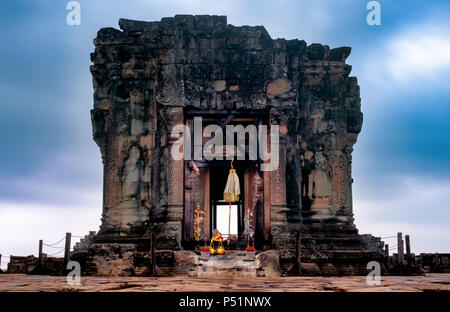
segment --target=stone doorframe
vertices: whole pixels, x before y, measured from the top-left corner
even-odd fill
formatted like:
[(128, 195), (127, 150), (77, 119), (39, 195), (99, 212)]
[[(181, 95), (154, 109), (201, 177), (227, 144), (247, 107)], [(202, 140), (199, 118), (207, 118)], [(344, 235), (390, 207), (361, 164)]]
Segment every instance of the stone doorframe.
[[(194, 188), (196, 183), (204, 185), (202, 200), (200, 202), (204, 212), (204, 221), (205, 237), (209, 238), (211, 234), (210, 231), (210, 172), (209, 168), (212, 163), (204, 162), (195, 162), (200, 171), (200, 176), (196, 176), (191, 167), (191, 161), (184, 161), (184, 174), (183, 178), (172, 182), (179, 183), (182, 181), (183, 185), (184, 206), (182, 240), (182, 245), (191, 248), (193, 240), (193, 213), (196, 204), (193, 200)], [(264, 111), (240, 111), (232, 110), (228, 111), (208, 110), (185, 110), (184, 120), (185, 124), (194, 117), (202, 116), (206, 120), (211, 119), (212, 116), (226, 119), (226, 121), (239, 121), (252, 122), (257, 125), (265, 122), (269, 122), (269, 113)], [(261, 172), (259, 180), (261, 185), (260, 216), (257, 216), (257, 211), (255, 211), (254, 224), (255, 222), (255, 231), (260, 230), (260, 234), (262, 241), (260, 245), (270, 245), (270, 226), (271, 222), (270, 189), (270, 172)], [(255, 192), (251, 188), (254, 184), (255, 176), (257, 180), (258, 178), (255, 165), (249, 161), (245, 161), (245, 168), (250, 170), (244, 170), (244, 187), (241, 191), (244, 196), (244, 217), (251, 205), (250, 200)], [(224, 159), (223, 162), (229, 162)], [(213, 161), (217, 163), (222, 161)], [(227, 118), (231, 115), (232, 118)]]
[[(294, 196), (300, 189), (300, 178), (295, 168), (299, 168), (297, 153), (295, 148), (297, 137), (295, 129), (288, 130), (288, 125), (293, 124), (297, 114), (295, 108), (272, 108), (268, 110), (192, 110), (178, 106), (162, 106), (162, 113), (165, 125), (164, 129), (160, 129), (160, 135), (167, 138), (167, 144), (164, 152), (167, 162), (159, 165), (167, 168), (167, 177), (164, 182), (167, 186), (167, 206), (165, 222), (160, 223), (158, 238), (160, 242), (167, 241), (167, 248), (176, 249), (181, 248), (185, 233), (191, 229), (185, 229), (184, 215), (185, 199), (185, 189), (184, 184), (186, 168), (184, 159), (174, 160), (170, 155), (170, 150), (178, 139), (170, 137), (170, 130), (176, 125), (184, 124), (187, 117), (194, 114), (207, 116), (218, 115), (245, 115), (265, 117), (268, 125), (278, 125), (280, 130), (279, 137), (279, 165), (277, 169), (272, 171), (264, 171), (263, 177), (264, 183), (264, 201), (263, 205), (264, 213), (264, 235), (265, 248), (271, 248), (278, 249), (280, 245), (294, 251), (295, 232), (300, 222), (299, 200)], [(294, 191), (288, 193), (287, 188)], [(292, 178), (287, 180), (287, 174)]]

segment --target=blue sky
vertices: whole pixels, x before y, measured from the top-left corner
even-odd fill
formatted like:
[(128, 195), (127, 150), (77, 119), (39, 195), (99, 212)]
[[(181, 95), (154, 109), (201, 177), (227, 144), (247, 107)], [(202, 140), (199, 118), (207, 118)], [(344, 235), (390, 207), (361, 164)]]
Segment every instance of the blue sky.
[(93, 106), (89, 55), (94, 49), (92, 41), (100, 27), (117, 27), (119, 17), (151, 21), (178, 14), (208, 14), (227, 15), (229, 25), (264, 25), (273, 38), (304, 39), (308, 44), (319, 42), (333, 47), (352, 46), (352, 53), (347, 62), (353, 66), (352, 75), (357, 76), (360, 85), (364, 118), (363, 127), (353, 154), (353, 190), (355, 221), (361, 233), (372, 233), (379, 236), (390, 236), (400, 231), (411, 235), (412, 251), (417, 252), (450, 252), (450, 92), (450, 3), (446, 1), (381, 1), (381, 26), (369, 26), (366, 22), (366, 0), (317, 1), (225, 1), (165, 0), (157, 1), (81, 0), (81, 26), (67, 26), (66, 21), (66, 1), (21, 0), (0, 2), (0, 34), (3, 42), (0, 51), (0, 195), (0, 253), (19, 255), (36, 254), (39, 238), (49, 242), (57, 241), (68, 231), (78, 235), (97, 229), (100, 223), (102, 192), (102, 168), (99, 150), (92, 140), (89, 109)]

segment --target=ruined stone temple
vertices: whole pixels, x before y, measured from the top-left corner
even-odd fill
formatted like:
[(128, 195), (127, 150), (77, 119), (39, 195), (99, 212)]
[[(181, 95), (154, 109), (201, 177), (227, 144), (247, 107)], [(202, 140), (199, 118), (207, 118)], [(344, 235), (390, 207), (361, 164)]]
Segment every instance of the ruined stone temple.
[[(228, 24), (226, 16), (202, 16), (178, 15), (155, 22), (119, 20), (120, 30), (113, 28), (101, 28), (94, 40), (95, 50), (91, 55), (94, 96), (94, 107), (91, 112), (94, 139), (100, 148), (104, 169), (103, 209), (100, 229), (83, 255), (78, 254), (85, 274), (126, 275), (149, 275), (156, 266), (156, 273), (197, 275), (222, 272), (260, 276), (275, 274), (297, 274), (300, 266), (302, 274), (342, 275), (367, 273), (366, 266), (370, 260), (383, 261), (383, 241), (370, 235), (359, 235), (354, 223), (352, 201), (352, 152), (362, 125), (359, 88), (356, 77), (350, 77), (351, 67), (346, 61), (351, 49), (347, 47), (333, 48), (319, 44), (308, 44), (302, 40), (272, 39), (264, 26), (235, 26)], [(170, 134), (175, 125), (191, 126), (195, 117), (202, 117), (203, 127), (213, 123), (221, 125), (279, 125), (279, 167), (272, 171), (261, 171), (262, 159), (234, 160), (234, 167), (239, 177), (241, 192), (240, 200), (233, 204), (235, 231), (228, 256), (211, 256), (209, 261), (200, 260), (198, 248), (211, 239), (212, 231), (222, 223), (223, 193), (230, 165), (230, 160), (176, 160), (171, 155), (171, 150), (177, 139)], [(255, 261), (243, 263), (240, 258), (247, 244), (244, 219), (251, 212), (252, 241), (257, 251)], [(194, 239), (194, 210), (201, 209), (200, 239)]]

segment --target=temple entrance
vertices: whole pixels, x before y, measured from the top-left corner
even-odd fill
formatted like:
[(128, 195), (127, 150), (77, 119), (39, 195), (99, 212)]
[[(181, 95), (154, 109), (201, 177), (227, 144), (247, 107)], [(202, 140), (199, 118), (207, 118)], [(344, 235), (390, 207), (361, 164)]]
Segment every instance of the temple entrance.
[[(233, 164), (239, 179), (240, 189), (239, 200), (230, 204), (224, 201), (224, 191), (231, 164), (231, 160), (226, 160), (225, 150), (223, 160), (185, 160), (183, 247), (187, 249), (193, 249), (197, 246), (202, 246), (206, 240), (208, 244), (213, 232), (216, 228), (227, 242), (230, 233), (230, 249), (242, 249), (249, 243), (261, 248), (266, 243), (270, 225), (270, 211), (264, 209), (265, 197), (269, 196), (264, 184), (268, 179), (268, 175), (260, 170), (260, 163), (258, 159), (250, 161), (248, 157), (244, 160), (233, 159)], [(226, 114), (217, 116), (203, 115), (203, 128), (213, 123), (221, 125), (242, 125), (257, 124), (263, 121), (260, 116), (231, 116)], [(186, 125), (192, 126), (193, 118), (199, 116), (197, 112), (193, 117), (187, 114)], [(246, 135), (245, 153), (249, 153), (248, 141), (250, 135)], [(203, 145), (209, 138), (203, 138)]]

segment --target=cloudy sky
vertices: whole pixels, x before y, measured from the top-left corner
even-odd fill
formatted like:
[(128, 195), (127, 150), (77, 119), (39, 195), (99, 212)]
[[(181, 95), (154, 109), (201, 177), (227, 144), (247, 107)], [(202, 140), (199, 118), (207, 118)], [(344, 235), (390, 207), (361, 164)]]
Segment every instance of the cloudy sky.
[[(411, 0), (381, 1), (381, 26), (369, 26), (366, 22), (367, 0), (317, 1), (229, 0), (225, 1), (157, 0), (81, 0), (81, 26), (66, 25), (66, 0), (17, 0), (0, 2), (0, 95), (0, 253), (4, 255), (22, 255), (37, 254), (38, 240), (43, 239), (49, 243), (57, 241), (68, 231), (78, 236), (97, 229), (100, 223), (102, 192), (102, 168), (99, 150), (92, 140), (89, 109), (93, 106), (89, 54), (94, 48), (92, 41), (100, 27), (117, 27), (119, 18), (153, 21), (177, 14), (205, 14), (228, 15), (228, 23), (235, 25), (264, 25), (273, 38), (303, 39), (309, 43), (323, 43), (333, 48), (344, 45), (353, 47), (347, 62), (353, 66), (352, 75), (357, 76), (360, 85), (364, 118), (363, 128), (353, 153), (354, 203), (355, 221), (361, 233), (371, 233), (378, 236), (393, 236), (399, 231), (411, 235), (412, 252), (450, 252), (450, 74), (450, 3), (446, 1), (425, 1)], [(55, 250), (45, 249), (50, 254)]]

